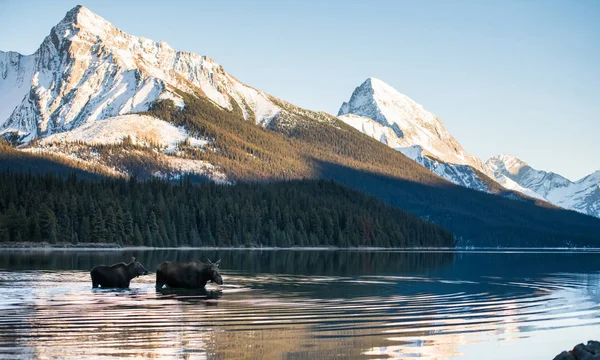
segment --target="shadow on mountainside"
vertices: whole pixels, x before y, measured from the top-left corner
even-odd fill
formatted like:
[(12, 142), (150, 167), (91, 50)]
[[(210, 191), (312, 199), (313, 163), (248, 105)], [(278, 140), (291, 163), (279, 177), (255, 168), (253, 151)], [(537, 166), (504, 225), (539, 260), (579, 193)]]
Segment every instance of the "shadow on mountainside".
[(441, 182), (433, 186), (366, 171), (362, 171), (336, 164), (313, 159), (318, 177), (333, 180), (350, 187), (372, 195), (430, 221), (453, 232), (459, 240), (457, 246), (552, 247), (600, 247), (600, 219), (555, 207), (529, 198), (514, 198), (507, 190), (510, 198), (500, 195), (493, 195), (465, 188), (449, 183)]

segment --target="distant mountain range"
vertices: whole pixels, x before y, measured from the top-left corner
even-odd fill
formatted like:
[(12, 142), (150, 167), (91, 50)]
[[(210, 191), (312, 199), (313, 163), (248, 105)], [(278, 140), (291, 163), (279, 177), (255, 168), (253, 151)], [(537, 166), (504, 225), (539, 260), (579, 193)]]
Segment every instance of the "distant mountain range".
[(586, 176), (581, 179), (574, 182), (558, 174), (535, 169), (531, 167), (526, 163), (511, 155), (499, 155), (491, 158), (485, 163), (489, 170), (493, 172), (495, 178), (499, 183), (503, 185), (507, 182), (514, 182), (534, 193), (545, 200), (563, 208), (573, 210), (593, 216), (600, 217), (600, 170)]
[[(504, 174), (465, 151), (447, 131), (439, 119), (409, 98), (377, 79), (367, 79), (342, 106), (337, 117), (299, 107), (242, 83), (210, 58), (174, 49), (165, 43), (129, 35), (84, 7), (76, 6), (51, 31), (33, 55), (0, 51), (0, 133), (12, 146), (0, 146), (0, 167), (39, 172), (42, 166), (54, 172), (66, 172), (76, 169), (105, 176), (135, 175), (140, 178), (158, 177), (175, 180), (185, 173), (224, 183), (300, 179), (330, 179), (375, 196), (453, 232), (459, 245), (512, 246), (588, 246), (600, 243), (600, 220), (557, 208), (547, 201), (566, 207), (516, 177)], [(568, 207), (581, 211), (598, 207), (598, 193), (590, 193), (588, 207)]]
[(369, 78), (354, 90), (349, 101), (343, 103), (338, 113), (340, 119), (356, 129), (401, 152), (436, 174), (456, 184), (477, 190), (489, 192), (487, 177), (493, 179), (507, 189), (514, 190), (531, 197), (544, 200), (566, 209), (570, 209), (600, 218), (600, 170), (576, 182), (571, 181), (557, 174), (533, 169), (520, 160), (510, 156), (496, 156), (484, 163), (478, 158), (467, 153), (454, 137), (448, 133), (439, 118), (429, 112), (425, 108), (379, 79)]

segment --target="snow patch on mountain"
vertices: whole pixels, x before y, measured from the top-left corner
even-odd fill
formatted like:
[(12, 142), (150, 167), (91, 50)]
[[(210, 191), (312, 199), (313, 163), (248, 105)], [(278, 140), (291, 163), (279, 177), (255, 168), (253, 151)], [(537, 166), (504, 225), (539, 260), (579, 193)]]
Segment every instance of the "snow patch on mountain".
[(0, 95), (0, 123), (0, 128), (29, 92), (31, 82), (33, 75), (33, 56), (24, 56), (15, 52), (6, 52), (0, 51)]
[(548, 201), (544, 197), (530, 189), (525, 188), (521, 186), (516, 182), (509, 178), (501, 174), (498, 175), (493, 178), (504, 187), (507, 189), (519, 192), (530, 197), (538, 199)]
[(134, 114), (129, 114), (96, 121), (82, 125), (76, 129), (51, 135), (42, 139), (39, 143), (44, 144), (74, 142), (82, 142), (92, 144), (114, 144), (121, 143), (123, 139), (129, 136), (134, 144), (149, 145), (158, 145), (162, 147), (167, 151), (175, 149), (178, 144), (187, 140), (193, 146), (201, 147), (208, 144), (208, 140), (198, 139), (190, 136), (183, 127), (177, 127), (170, 123), (150, 116)]
[(406, 156), (411, 159), (415, 161), (419, 162), (420, 159), (424, 158), (423, 153), (423, 149), (418, 145), (413, 145), (415, 146), (407, 147), (397, 147), (396, 150), (399, 151)]
[(283, 110), (278, 106), (271, 102), (267, 95), (255, 89), (238, 82), (232, 82), (232, 88), (231, 95), (241, 108), (245, 119), (247, 120), (253, 116), (256, 122), (265, 126), (266, 126)]
[(174, 157), (170, 155), (167, 160), (172, 170), (176, 174), (154, 174), (160, 177), (167, 178), (178, 178), (182, 174), (196, 174), (205, 176), (217, 183), (224, 184), (232, 184), (224, 173), (208, 162), (200, 160)]
[(361, 116), (353, 114), (345, 114), (337, 117), (342, 120), (342, 121), (359, 131), (393, 148), (397, 148), (404, 147), (405, 144), (391, 128), (383, 125), (365, 116)]
[(160, 100), (171, 100), (175, 106), (176, 107), (181, 110), (185, 108), (185, 103), (183, 99), (179, 96), (167, 91), (162, 93), (159, 97)]
[(416, 145), (409, 147), (400, 147), (395, 149), (415, 161), (437, 175), (450, 181), (455, 184), (476, 190), (485, 192), (489, 191), (488, 187), (472, 167), (467, 165), (449, 164), (432, 157), (426, 156), (420, 145)]

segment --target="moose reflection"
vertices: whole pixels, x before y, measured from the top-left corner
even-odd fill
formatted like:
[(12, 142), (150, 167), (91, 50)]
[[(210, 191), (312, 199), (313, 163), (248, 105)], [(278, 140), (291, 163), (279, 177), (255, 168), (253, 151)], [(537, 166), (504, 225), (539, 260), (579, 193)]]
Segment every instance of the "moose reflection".
[(115, 264), (111, 266), (101, 265), (95, 267), (90, 271), (93, 288), (103, 287), (104, 288), (129, 288), (130, 282), (133, 278), (143, 275), (147, 275), (148, 271), (134, 256), (131, 263), (127, 264), (123, 263), (123, 262)]
[(208, 280), (222, 286), (223, 281), (218, 269), (221, 259), (214, 263), (208, 260), (206, 264), (200, 261), (194, 261), (185, 263), (171, 262), (169, 261), (161, 263), (157, 268), (156, 277), (156, 288), (159, 289), (166, 285), (170, 288), (176, 288), (195, 289), (204, 288)]

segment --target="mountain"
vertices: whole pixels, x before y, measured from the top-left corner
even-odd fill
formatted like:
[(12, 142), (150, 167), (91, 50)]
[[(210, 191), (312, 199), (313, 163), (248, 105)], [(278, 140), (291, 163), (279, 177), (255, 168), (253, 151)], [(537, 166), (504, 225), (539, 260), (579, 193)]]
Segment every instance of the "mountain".
[[(402, 153), (359, 131), (337, 117), (301, 108), (242, 83), (208, 57), (172, 49), (167, 44), (127, 34), (84, 7), (78, 6), (71, 10), (53, 29), (34, 54), (26, 56), (4, 51), (0, 60), (0, 95), (3, 118), (0, 132), (9, 144), (0, 144), (0, 169), (39, 172), (45, 169), (62, 174), (81, 169), (97, 176), (135, 176), (140, 179), (160, 178), (174, 180), (185, 174), (196, 174), (199, 180), (209, 179), (224, 183), (265, 182), (300, 179), (329, 179), (378, 198), (453, 232), (458, 245), (505, 246), (590, 246), (600, 242), (600, 220), (560, 209), (548, 203), (508, 190), (483, 174), (485, 170), (476, 158), (469, 157), (435, 119), (423, 117), (423, 126), (433, 136), (430, 147), (404, 149), (413, 158), (419, 158), (412, 151), (450, 171), (471, 170), (475, 181), (485, 186), (486, 192), (472, 190), (452, 183), (434, 174)], [(453, 157), (458, 164), (445, 163), (433, 155)], [(396, 128), (393, 136), (411, 132)], [(398, 140), (400, 148), (414, 146)]]
[(460, 144), (449, 133), (438, 118), (422, 106), (384, 82), (375, 78), (369, 78), (354, 90), (349, 101), (343, 103), (338, 113), (338, 117), (344, 122), (367, 135), (372, 137), (402, 153), (436, 174), (456, 184), (481, 191), (490, 191), (479, 172), (485, 174), (487, 170), (479, 159), (466, 153)]
[(513, 181), (529, 191), (534, 192), (540, 197), (560, 207), (573, 210), (596, 217), (600, 217), (600, 171), (595, 172), (579, 180), (574, 182), (558, 174), (535, 169), (519, 159), (510, 155), (500, 155), (491, 158), (486, 161), (486, 165), (493, 174), (497, 181), (501, 183), (508, 181)]
[(420, 146), (422, 155), (433, 157), (452, 164), (469, 165), (481, 171), (486, 170), (480, 160), (466, 153), (462, 147), (448, 132), (438, 118), (408, 97), (400, 93), (389, 85), (376, 78), (369, 78), (355, 89), (349, 101), (343, 103), (338, 113), (341, 118), (350, 118), (357, 122), (363, 122), (363, 127), (370, 128), (380, 136), (380, 140), (388, 145), (401, 151), (408, 147)]
[[(439, 118), (414, 101), (381, 80), (374, 78), (369, 78), (354, 90), (349, 101), (343, 103), (338, 112), (338, 117), (344, 122), (365, 134), (372, 137), (402, 153), (436, 174), (456, 184), (480, 191), (494, 192), (492, 183), (493, 175), (480, 159), (467, 153), (460, 144), (446, 129)], [(516, 191), (535, 198), (541, 198), (535, 193), (527, 190), (514, 183), (507, 183), (508, 189)]]
[(224, 71), (222, 67), (206, 56), (175, 50), (165, 43), (130, 35), (118, 29), (110, 23), (82, 6), (77, 6), (67, 13), (64, 19), (55, 26), (34, 54), (25, 56), (12, 52), (0, 52), (0, 91), (2, 95), (0, 118), (0, 133), (14, 133), (20, 142), (25, 142), (54, 133), (68, 131), (84, 124), (114, 116), (148, 110), (151, 104), (158, 99), (172, 99), (179, 107), (184, 105), (177, 91), (201, 93), (220, 107), (231, 110), (236, 105), (242, 110), (245, 119), (251, 119), (257, 123), (266, 124), (281, 110), (264, 93), (243, 84)]

